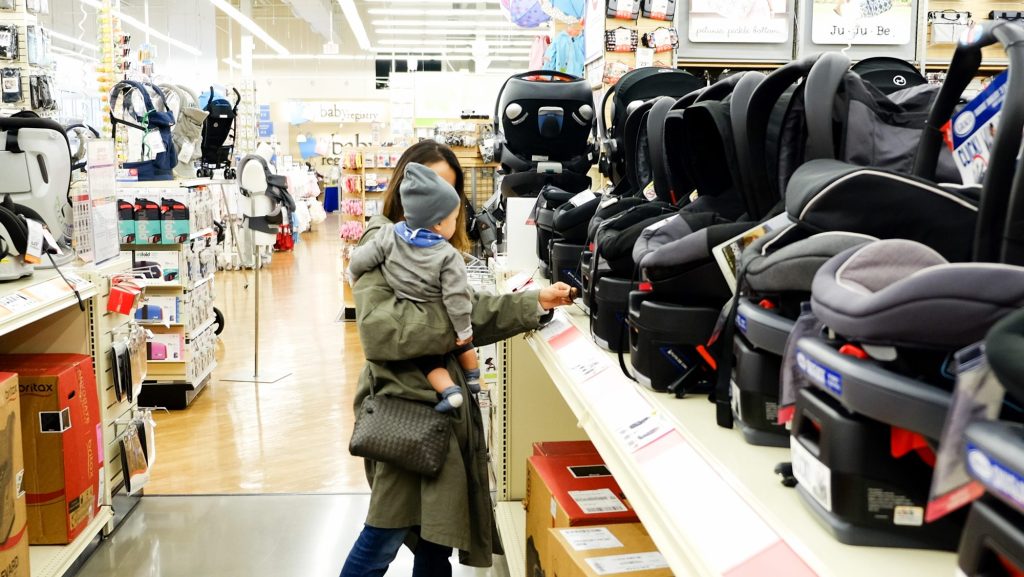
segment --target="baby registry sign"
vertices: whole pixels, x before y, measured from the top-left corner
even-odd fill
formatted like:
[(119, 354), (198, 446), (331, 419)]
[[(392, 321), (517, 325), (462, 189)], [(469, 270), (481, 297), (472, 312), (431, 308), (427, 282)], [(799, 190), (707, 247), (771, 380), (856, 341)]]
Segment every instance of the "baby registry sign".
[(698, 43), (781, 43), (789, 41), (789, 19), (787, 15), (787, 0), (690, 0), (689, 10), (688, 37), (691, 42)]
[(911, 40), (914, 17), (911, 0), (814, 0), (812, 24), (812, 41), (817, 44), (887, 45), (907, 45)]

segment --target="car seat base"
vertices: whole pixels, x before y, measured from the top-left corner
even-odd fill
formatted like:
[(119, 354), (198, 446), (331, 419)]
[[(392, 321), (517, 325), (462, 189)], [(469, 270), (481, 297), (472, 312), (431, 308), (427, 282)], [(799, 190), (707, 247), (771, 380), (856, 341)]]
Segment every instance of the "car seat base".
[(592, 329), (595, 342), (604, 349), (613, 352), (621, 352), (627, 344), (626, 337), (625, 319), (628, 309), (629, 295), (633, 284), (632, 280), (605, 276), (598, 281), (594, 297), (596, 305), (596, 313), (591, 313)]
[[(631, 364), (638, 381), (642, 375), (652, 390), (663, 391), (671, 389), (679, 395), (689, 389), (692, 393), (701, 388), (694, 385), (704, 379), (710, 387), (710, 375), (706, 369), (706, 362), (696, 350), (697, 346), (705, 344), (714, 328), (719, 314), (717, 310), (698, 307), (686, 307), (645, 300), (645, 293), (634, 291), (630, 296), (629, 324)], [(673, 385), (682, 386), (681, 390), (676, 391)]]
[(551, 248), (551, 272), (553, 280), (563, 282), (580, 290), (583, 286), (582, 275), (580, 269), (583, 251), (585, 246), (581, 244), (571, 244), (560, 242), (553, 242)]
[(986, 496), (972, 505), (960, 542), (958, 557), (958, 566), (961, 574), (967, 577), (979, 577), (1006, 574), (1003, 563), (1013, 566), (1018, 572), (1024, 572), (1024, 515), (1008, 507), (991, 496)]

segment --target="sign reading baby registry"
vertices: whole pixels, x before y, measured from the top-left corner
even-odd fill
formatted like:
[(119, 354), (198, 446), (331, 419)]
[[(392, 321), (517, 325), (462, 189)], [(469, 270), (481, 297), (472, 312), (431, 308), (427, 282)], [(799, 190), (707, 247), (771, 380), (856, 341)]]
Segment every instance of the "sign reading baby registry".
[(787, 0), (690, 0), (687, 37), (693, 43), (780, 43), (789, 41), (790, 24), (787, 7)]
[(812, 41), (817, 44), (887, 45), (906, 45), (911, 41), (914, 17), (911, 0), (813, 0)]
[(292, 101), (288, 102), (290, 123), (296, 125), (308, 122), (332, 123), (355, 122), (376, 122), (386, 120), (386, 103), (378, 101)]

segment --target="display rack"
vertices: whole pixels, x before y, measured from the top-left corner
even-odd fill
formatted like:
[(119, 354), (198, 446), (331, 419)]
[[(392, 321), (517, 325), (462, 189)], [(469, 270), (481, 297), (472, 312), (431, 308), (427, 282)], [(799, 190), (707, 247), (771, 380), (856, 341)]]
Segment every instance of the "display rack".
[[(788, 577), (818, 576), (827, 577), (930, 575), (953, 574), (956, 558), (952, 553), (845, 546), (835, 541), (803, 505), (796, 491), (782, 486), (773, 471), (776, 464), (791, 460), (787, 449), (748, 446), (739, 432), (721, 428), (715, 424), (713, 408), (703, 396), (680, 400), (639, 386), (620, 373), (617, 357), (600, 349), (590, 338), (586, 316), (572, 307), (558, 311), (553, 322), (525, 338), (553, 386), (547, 398), (533, 399), (536, 404), (564, 399), (572, 411), (572, 423), (578, 423), (590, 438), (676, 575), (699, 576), (784, 575)], [(513, 505), (503, 505), (498, 518), (504, 542), (523, 538), (508, 531), (521, 531)], [(504, 416), (509, 431), (527, 429), (539, 421), (509, 405)], [(512, 389), (525, 384), (514, 376), (517, 364), (530, 358), (511, 358)], [(525, 468), (525, 461), (511, 461), (510, 467)]]
[(186, 199), (189, 210), (187, 233), (182, 233), (183, 240), (163, 238), (161, 244), (145, 243), (121, 244), (121, 250), (131, 253), (135, 273), (151, 277), (143, 263), (159, 263), (159, 277), (142, 279), (147, 296), (176, 298), (181, 317), (174, 322), (149, 322), (145, 325), (153, 335), (151, 342), (166, 346), (164, 358), (149, 357), (148, 376), (138, 400), (140, 406), (185, 409), (207, 384), (216, 364), (215, 354), (216, 338), (214, 332), (215, 317), (213, 309), (216, 265), (215, 242), (216, 233), (212, 227), (215, 199), (208, 178), (177, 181), (165, 184), (153, 182), (119, 183), (119, 196), (126, 196), (161, 198), (166, 195), (179, 196)]
[[(51, 56), (49, 34), (39, 24), (37, 16), (28, 11), (25, 0), (15, 0), (13, 10), (0, 10), (0, 25), (9, 26), (17, 29), (18, 38), (17, 42), (18, 50), (17, 59), (0, 59), (0, 69), (16, 70), (20, 77), (20, 100), (16, 102), (0, 101), (0, 116), (9, 116), (25, 110), (31, 110), (43, 117), (53, 117), (56, 112), (56, 85), (53, 80), (54, 72), (54, 64)], [(33, 102), (31, 87), (32, 80), (45, 78), (49, 88), (51, 104), (48, 106)], [(30, 49), (29, 43), (30, 37), (35, 40), (35, 46)], [(33, 54), (36, 59), (30, 59)]]
[[(114, 497), (120, 491), (122, 474), (115, 430), (117, 420), (135, 407), (130, 402), (122, 403), (110, 402), (112, 383), (108, 358), (111, 332), (124, 323), (128, 317), (105, 312), (110, 277), (130, 270), (130, 259), (121, 257), (97, 266), (93, 265), (76, 269), (65, 267), (64, 274), (78, 292), (77, 296), (56, 270), (39, 269), (32, 276), (13, 282), (0, 283), (0, 349), (7, 353), (69, 353), (86, 354), (92, 357), (99, 397), (106, 462), (103, 473), (99, 512), (82, 533), (70, 544), (63, 546), (31, 546), (30, 551), (31, 577), (61, 577), (96, 543), (99, 535), (113, 530), (115, 512), (121, 519), (130, 512), (135, 504)], [(80, 297), (85, 310), (79, 308)]]
[[(972, 20), (976, 22), (987, 19), (991, 11), (1020, 11), (1024, 9), (1020, 2), (1003, 2), (987, 0), (930, 0), (927, 5), (927, 12), (940, 12), (946, 10), (950, 10), (958, 12), (970, 12)], [(927, 22), (927, 13), (925, 17), (926, 27), (926, 58), (927, 68), (932, 71), (945, 71), (948, 67), (957, 46), (956, 42), (936, 42), (933, 26)], [(994, 72), (1004, 70), (1008, 63), (1004, 49), (998, 43), (982, 49), (983, 57), (981, 71)]]
[(384, 147), (369, 147), (356, 150), (346, 149), (342, 154), (342, 173), (339, 185), (341, 197), (341, 214), (340, 233), (344, 242), (340, 256), (342, 277), (339, 281), (342, 288), (343, 309), (339, 316), (340, 320), (351, 321), (355, 320), (355, 304), (351, 289), (348, 285), (345, 277), (348, 267), (351, 251), (358, 243), (367, 222), (372, 216), (381, 214), (383, 206), (383, 194), (390, 180), (394, 177), (393, 170), (402, 152), (402, 148)]

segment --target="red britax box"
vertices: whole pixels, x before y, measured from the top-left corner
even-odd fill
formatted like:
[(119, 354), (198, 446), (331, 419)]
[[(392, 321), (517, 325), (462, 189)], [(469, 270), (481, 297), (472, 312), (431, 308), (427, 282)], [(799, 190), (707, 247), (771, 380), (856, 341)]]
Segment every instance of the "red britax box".
[(91, 357), (77, 354), (25, 354), (0, 356), (0, 370), (18, 373), (25, 470), (23, 487), (26, 492), (30, 545), (59, 545), (71, 543), (97, 515), (99, 508), (103, 460), (102, 427), (95, 376)]
[(538, 456), (547, 456), (551, 457), (581, 455), (597, 455), (598, 452), (591, 441), (587, 440), (582, 440), (578, 441), (544, 441), (533, 443), (533, 455)]
[(527, 575), (545, 575), (551, 570), (553, 545), (549, 529), (639, 522), (638, 518), (598, 453), (567, 456), (532, 456), (528, 460), (526, 497), (523, 502), (526, 509), (527, 559)]

